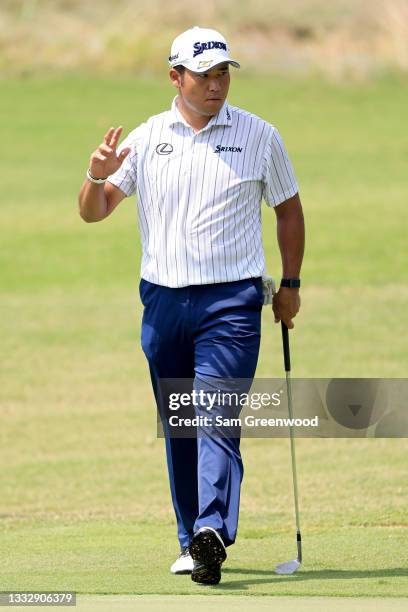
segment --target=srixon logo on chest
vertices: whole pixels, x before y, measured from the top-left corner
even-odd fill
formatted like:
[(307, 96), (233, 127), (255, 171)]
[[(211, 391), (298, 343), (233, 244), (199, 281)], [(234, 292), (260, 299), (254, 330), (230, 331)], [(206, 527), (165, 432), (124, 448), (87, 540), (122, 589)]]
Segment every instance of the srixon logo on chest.
[(229, 146), (225, 146), (217, 145), (215, 150), (213, 151), (216, 153), (227, 152), (240, 153), (244, 150), (243, 149), (242, 147)]

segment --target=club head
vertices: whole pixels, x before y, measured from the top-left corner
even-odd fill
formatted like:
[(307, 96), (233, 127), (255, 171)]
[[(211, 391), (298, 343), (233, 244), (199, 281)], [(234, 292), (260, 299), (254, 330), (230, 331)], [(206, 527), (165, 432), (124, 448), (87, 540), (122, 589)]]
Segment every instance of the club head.
[(277, 565), (275, 569), (275, 573), (283, 575), (289, 575), (295, 573), (300, 566), (301, 565), (300, 560), (296, 559), (294, 560), (282, 563)]

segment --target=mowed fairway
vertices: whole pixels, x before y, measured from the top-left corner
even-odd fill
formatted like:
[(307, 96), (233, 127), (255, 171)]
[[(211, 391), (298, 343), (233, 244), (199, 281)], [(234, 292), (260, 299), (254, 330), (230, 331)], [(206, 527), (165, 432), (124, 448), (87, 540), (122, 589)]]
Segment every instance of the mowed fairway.
[[(56, 80), (2, 81), (0, 109), (2, 186), (0, 270), (1, 406), (0, 439), (0, 590), (71, 590), (89, 594), (130, 594), (391, 597), (408, 597), (407, 440), (399, 439), (299, 440), (297, 446), (304, 556), (302, 570), (291, 578), (273, 574), (274, 564), (295, 556), (295, 542), (289, 440), (243, 440), (244, 476), (239, 537), (230, 552), (220, 586), (204, 590), (191, 582), (189, 576), (172, 577), (168, 568), (177, 553), (175, 525), (169, 496), (162, 440), (156, 438), (154, 403), (140, 341), (141, 308), (138, 295), (140, 248), (134, 200), (125, 200), (108, 220), (88, 226), (78, 216), (76, 198), (90, 155), (109, 126), (123, 124), (125, 134), (151, 114), (167, 109), (173, 95), (170, 84), (136, 80), (98, 80), (74, 77)], [(334, 86), (317, 81), (289, 82), (273, 79), (248, 79), (239, 74), (233, 83), (229, 102), (257, 113), (280, 127), (299, 178), (307, 226), (307, 249), (303, 273), (302, 308), (291, 336), (293, 375), (323, 377), (405, 377), (407, 370), (408, 293), (406, 239), (407, 227), (407, 139), (402, 123), (408, 91), (408, 84), (391, 77), (372, 84)], [(282, 377), (283, 367), (279, 326), (274, 325), (270, 309), (264, 309), (262, 347), (257, 376)], [(280, 267), (275, 238), (275, 214), (264, 205), (263, 214), (269, 273), (280, 278)]]

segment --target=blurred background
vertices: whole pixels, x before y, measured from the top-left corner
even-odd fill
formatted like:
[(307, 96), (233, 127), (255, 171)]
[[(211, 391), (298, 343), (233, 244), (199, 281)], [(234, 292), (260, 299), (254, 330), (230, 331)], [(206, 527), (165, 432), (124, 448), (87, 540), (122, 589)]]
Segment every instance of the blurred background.
[[(98, 0), (0, 0), (0, 155), (2, 184), (0, 262), (0, 539), (7, 563), (3, 566), (0, 589), (75, 588), (81, 592), (189, 592), (190, 585), (172, 582), (167, 569), (177, 550), (162, 444), (156, 437), (156, 416), (146, 363), (140, 347), (141, 306), (138, 294), (140, 247), (134, 198), (125, 200), (105, 222), (87, 225), (78, 217), (77, 196), (90, 156), (110, 125), (124, 125), (124, 135), (150, 116), (168, 108), (175, 93), (168, 80), (167, 58), (173, 37), (193, 24), (218, 29), (226, 36), (243, 69), (233, 72), (229, 102), (259, 115), (279, 127), (295, 168), (306, 219), (307, 241), (302, 277), (302, 305), (291, 339), (293, 377), (405, 377), (407, 372), (408, 280), (407, 276), (408, 142), (405, 124), (408, 95), (408, 3), (404, 0), (324, 0), (261, 1), (206, 0), (205, 4), (158, 0)], [(312, 579), (289, 584), (254, 578), (253, 572), (289, 557), (294, 543), (290, 458), (287, 440), (242, 440), (246, 468), (241, 509), (240, 537), (232, 558), (231, 593), (408, 595), (407, 574), (396, 570), (405, 555), (401, 548), (407, 524), (406, 440), (299, 440), (298, 452), (302, 518), (308, 537), (308, 569), (321, 572)], [(274, 325), (271, 310), (265, 307), (258, 377), (282, 377), (283, 364), (279, 326)], [(263, 206), (264, 241), (269, 273), (279, 280), (281, 273), (273, 211)], [(341, 564), (349, 568), (351, 581), (330, 572)], [(153, 577), (150, 568), (157, 565), (157, 546), (164, 561)]]
[(225, 35), (247, 70), (288, 75), (322, 74), (330, 78), (363, 78), (380, 75), (390, 71), (408, 71), (408, 6), (405, 0), (292, 0), (288, 2), (257, 0), (207, 0), (203, 3), (157, 0), (100, 0), (96, 3), (77, 0), (2, 0), (0, 25), (1, 57), (0, 68), (6, 73), (32, 74), (47, 70), (82, 70), (86, 68), (98, 73), (112, 74), (119, 70), (140, 74), (164, 71), (163, 60), (168, 54), (169, 43), (178, 33), (194, 24), (215, 24)]

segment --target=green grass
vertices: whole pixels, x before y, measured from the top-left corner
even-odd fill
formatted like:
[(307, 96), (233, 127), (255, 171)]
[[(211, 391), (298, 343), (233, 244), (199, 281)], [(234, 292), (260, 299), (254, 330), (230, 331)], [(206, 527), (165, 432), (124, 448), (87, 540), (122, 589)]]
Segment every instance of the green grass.
[[(280, 612), (326, 612), (329, 608), (330, 612), (394, 612), (405, 612), (407, 602), (405, 598), (384, 598), (379, 600), (372, 597), (366, 598), (343, 598), (309, 597), (299, 597), (281, 596), (278, 601), (273, 597), (251, 598), (244, 596), (236, 596), (228, 600), (228, 610), (232, 612), (268, 612), (278, 606)], [(148, 612), (161, 612), (164, 608), (169, 612), (182, 612), (190, 610), (193, 605), (196, 611), (217, 612), (220, 608), (220, 600), (217, 595), (167, 596), (147, 595), (149, 596), (91, 596), (79, 597), (77, 601), (77, 612), (110, 612), (113, 608), (119, 612), (129, 612), (136, 609)], [(39, 609), (48, 612), (46, 608)]]
[[(2, 183), (0, 271), (1, 403), (0, 440), (0, 545), (3, 561), (0, 589), (75, 589), (82, 593), (203, 594), (187, 577), (175, 578), (167, 573), (178, 547), (164, 464), (163, 441), (156, 439), (153, 398), (140, 342), (141, 307), (138, 296), (140, 250), (134, 200), (125, 200), (106, 222), (88, 225), (78, 217), (76, 199), (90, 153), (109, 125), (123, 124), (126, 132), (153, 113), (166, 109), (173, 93), (169, 86), (148, 81), (71, 78), (64, 80), (4, 81), (0, 105)], [(229, 100), (276, 123), (284, 137), (299, 177), (307, 227), (307, 247), (303, 274), (302, 306), (292, 337), (293, 375), (322, 377), (349, 376), (405, 377), (407, 368), (406, 178), (406, 140), (401, 125), (408, 84), (392, 78), (365, 86), (334, 86), (315, 81), (255, 80), (236, 77)], [(204, 594), (408, 597), (406, 541), (406, 440), (298, 440), (298, 455), (305, 562), (301, 573), (289, 579), (271, 573), (275, 563), (295, 555), (289, 447), (287, 440), (243, 440), (245, 467), (239, 538), (231, 550), (221, 586)], [(269, 309), (263, 311), (263, 337), (258, 377), (281, 376), (283, 367), (278, 325), (274, 327)], [(280, 278), (274, 212), (263, 207), (265, 245), (270, 273)]]
[[(12, 583), (14, 590), (34, 589), (54, 590), (57, 584), (59, 590), (75, 590), (81, 593), (107, 594), (112, 593), (175, 594), (184, 595), (204, 593), (188, 576), (172, 576), (167, 569), (174, 557), (174, 548), (171, 544), (172, 528), (154, 522), (130, 520), (121, 522), (92, 519), (92, 521), (76, 521), (72, 526), (63, 522), (20, 526), (18, 531), (11, 530), (3, 536), (2, 548), (11, 561), (2, 572), (1, 588)], [(222, 583), (215, 588), (205, 589), (210, 594), (228, 595), (321, 596), (391, 596), (398, 597), (407, 596), (408, 569), (399, 556), (404, 529), (352, 528), (346, 531), (312, 530), (307, 536), (305, 543), (309, 559), (304, 570), (292, 576), (279, 576), (274, 573), (274, 560), (288, 560), (288, 536), (280, 534), (258, 537), (250, 529), (247, 536), (245, 519), (240, 537), (230, 561), (225, 564)], [(28, 541), (31, 554), (26, 554)], [(366, 550), (372, 551), (367, 560)], [(166, 571), (161, 570), (162, 564), (166, 565)]]

